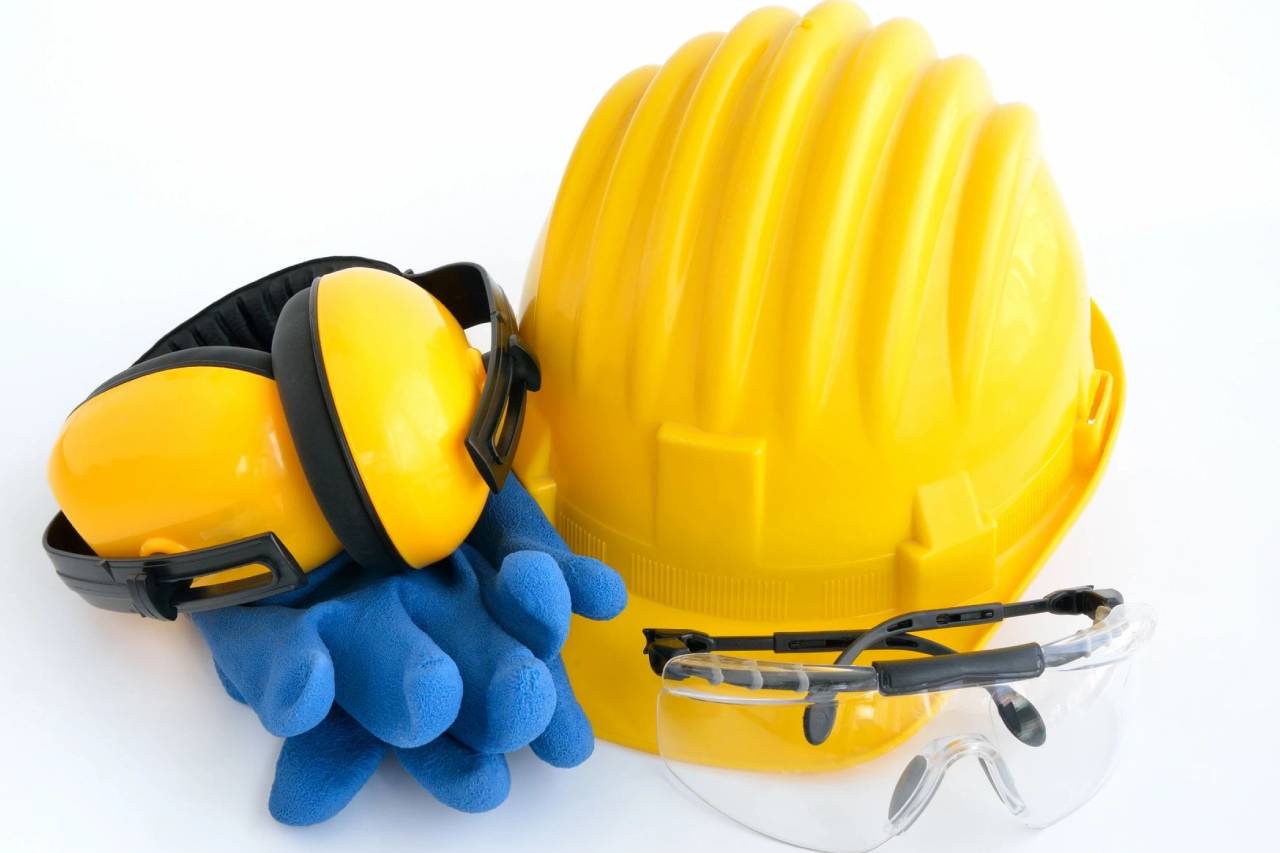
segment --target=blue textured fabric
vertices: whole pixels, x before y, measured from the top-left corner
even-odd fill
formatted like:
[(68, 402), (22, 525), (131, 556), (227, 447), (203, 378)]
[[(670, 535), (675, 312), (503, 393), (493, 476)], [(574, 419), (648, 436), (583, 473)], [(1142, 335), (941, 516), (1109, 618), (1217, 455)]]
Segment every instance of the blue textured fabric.
[(491, 498), (467, 541), (493, 565), (507, 568), (506, 558), (519, 554), (546, 554), (553, 558), (562, 572), (572, 599), (572, 612), (593, 620), (609, 620), (619, 614), (626, 605), (627, 595), (622, 579), (615, 571), (597, 559), (572, 553), (536, 503), (520, 483), (512, 476), (503, 492)]
[(421, 571), (369, 579), (361, 571), (347, 572), (361, 582), (331, 598), (302, 607), (273, 605), (221, 609), (197, 615), (196, 622), (209, 645), (222, 676), (258, 714), (266, 729), (285, 738), (317, 727), (336, 703), (375, 737), (395, 746), (412, 747), (427, 743), (447, 730), (476, 751), (505, 752), (528, 743), (546, 727), (555, 707), (554, 687), (548, 667), (488, 615), (472, 561), (460, 551), (441, 563)]
[(394, 750), (405, 769), (440, 802), (469, 813), (493, 808), (505, 799), (511, 782), (504, 754), (529, 743), (540, 758), (557, 767), (572, 767), (589, 757), (595, 738), (574, 696), (558, 653), (568, 633), (571, 611), (595, 619), (613, 618), (626, 604), (621, 577), (598, 561), (571, 553), (514, 476), (499, 495), (491, 497), (469, 541), (446, 561), (418, 572), (387, 577), (371, 576), (344, 556), (311, 573), (307, 587), (254, 606), (216, 611), (193, 616), (212, 651), (218, 674), (231, 696), (253, 708), (269, 731), (285, 737), (268, 806), (279, 821), (297, 825), (319, 822), (339, 812), (363, 786), (389, 748)]
[(291, 825), (309, 825), (325, 820), (346, 806), (377, 769), (386, 751), (386, 746), (339, 708), (335, 708), (324, 721), (309, 731), (286, 740), (277, 761), (276, 777), (268, 802), (270, 813), (280, 822)]

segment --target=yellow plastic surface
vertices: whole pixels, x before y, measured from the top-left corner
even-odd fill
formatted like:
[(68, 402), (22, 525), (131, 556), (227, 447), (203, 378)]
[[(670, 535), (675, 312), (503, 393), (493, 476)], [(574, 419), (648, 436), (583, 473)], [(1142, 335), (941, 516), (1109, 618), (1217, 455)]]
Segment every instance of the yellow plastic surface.
[[(292, 442), (276, 387), (271, 379), (242, 370), (211, 366), (186, 366), (140, 376), (87, 400), (68, 417), (49, 458), (48, 479), (58, 505), (97, 554), (110, 557), (132, 557), (205, 548), (269, 531), (275, 532), (305, 570), (311, 570), (337, 554), (340, 548), (311, 493)], [(251, 565), (210, 576), (201, 584), (222, 583), (265, 570)]]
[[(529, 278), (522, 330), (541, 360), (544, 388), (533, 396), (516, 468), (573, 549), (603, 559), (623, 573), (632, 603), (608, 624), (576, 620), (564, 655), (576, 690), (599, 735), (652, 752), (657, 679), (641, 654), (643, 627), (686, 627), (731, 634), (869, 626), (899, 611), (1018, 596), (1095, 487), (1112, 444), (1125, 390), (1119, 355), (1105, 322), (1090, 302), (1075, 237), (1040, 151), (1035, 117), (1025, 106), (996, 104), (980, 66), (966, 57), (938, 59), (925, 32), (900, 19), (873, 28), (852, 4), (832, 1), (802, 17), (774, 7), (751, 14), (730, 32), (693, 38), (660, 67), (641, 68), (620, 80), (602, 99), (573, 152)], [(972, 649), (990, 633), (979, 629), (947, 633), (946, 643)]]
[(409, 565), (421, 567), (440, 560), (455, 550), (474, 526), (489, 490), (468, 454), (464, 442), (475, 413), (484, 375), (459, 323), (434, 297), (400, 275), (364, 268), (352, 268), (325, 275), (317, 284), (316, 323), (326, 374), (342, 430), (370, 500), (396, 548)]

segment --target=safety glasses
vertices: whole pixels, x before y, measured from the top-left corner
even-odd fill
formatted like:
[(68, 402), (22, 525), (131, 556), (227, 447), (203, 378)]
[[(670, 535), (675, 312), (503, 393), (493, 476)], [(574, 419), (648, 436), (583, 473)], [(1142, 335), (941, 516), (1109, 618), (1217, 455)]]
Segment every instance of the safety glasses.
[[(868, 630), (720, 637), (679, 629), (645, 629), (645, 652), (662, 680), (657, 712), (658, 749), (674, 776), (699, 798), (742, 825), (787, 843), (825, 851), (867, 851), (906, 831), (928, 806), (948, 768), (967, 756), (977, 759), (998, 798), (1028, 826), (1047, 826), (1085, 803), (1105, 781), (1117, 753), (1130, 660), (1155, 628), (1150, 610), (1125, 604), (1118, 592), (1084, 587), (1056, 592), (1039, 600), (917, 612), (895, 617)], [(960, 653), (918, 632), (994, 623), (1020, 615), (1047, 614), (1089, 616), (1091, 626), (1056, 642)], [(722, 654), (755, 651), (780, 654), (838, 652), (833, 665), (794, 664)], [(864, 652), (902, 652), (868, 665), (853, 665)]]

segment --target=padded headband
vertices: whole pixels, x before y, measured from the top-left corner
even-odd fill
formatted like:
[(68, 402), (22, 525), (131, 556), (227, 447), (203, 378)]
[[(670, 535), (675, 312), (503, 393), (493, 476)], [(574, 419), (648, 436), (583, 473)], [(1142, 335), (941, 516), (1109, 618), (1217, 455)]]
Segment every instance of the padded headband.
[(356, 256), (335, 256), (299, 263), (270, 274), (238, 289), (210, 304), (163, 336), (138, 359), (139, 363), (163, 354), (204, 346), (232, 346), (270, 352), (274, 332), (281, 311), (290, 297), (311, 285), (316, 278), (345, 268), (366, 267), (401, 274), (399, 269), (387, 263)]

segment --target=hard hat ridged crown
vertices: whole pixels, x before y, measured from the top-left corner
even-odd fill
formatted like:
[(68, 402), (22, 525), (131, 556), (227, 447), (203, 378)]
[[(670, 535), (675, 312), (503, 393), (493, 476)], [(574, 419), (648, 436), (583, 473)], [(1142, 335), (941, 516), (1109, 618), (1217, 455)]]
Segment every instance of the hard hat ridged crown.
[[(776, 7), (753, 12), (728, 33), (703, 35), (684, 44), (665, 64), (629, 73), (605, 95), (579, 138), (530, 273), (523, 326), (542, 362), (543, 390), (535, 397), (518, 467), (572, 546), (609, 560), (627, 579), (636, 613), (649, 606), (696, 618), (778, 623), (846, 620), (1007, 591), (1022, 586), (1084, 499), (1108, 446), (1119, 396), (1119, 361), (1099, 371), (1096, 352), (1116, 356), (1099, 314), (1091, 308), (1075, 238), (1040, 152), (1036, 119), (1025, 106), (996, 104), (980, 66), (967, 57), (938, 59), (924, 30), (903, 19), (872, 27), (856, 6), (829, 1), (802, 17)], [(582, 640), (638, 629), (624, 619)]]

